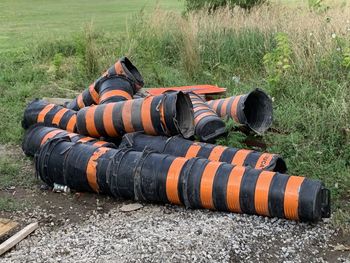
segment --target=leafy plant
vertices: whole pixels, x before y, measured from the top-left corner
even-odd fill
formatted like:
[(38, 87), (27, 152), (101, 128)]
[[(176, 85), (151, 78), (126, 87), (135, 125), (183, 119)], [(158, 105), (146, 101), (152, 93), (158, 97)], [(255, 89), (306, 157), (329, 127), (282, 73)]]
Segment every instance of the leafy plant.
[(186, 7), (187, 11), (197, 10), (205, 8), (207, 8), (211, 11), (214, 11), (219, 8), (227, 6), (231, 8), (238, 6), (248, 10), (255, 6), (263, 4), (267, 0), (186, 0)]

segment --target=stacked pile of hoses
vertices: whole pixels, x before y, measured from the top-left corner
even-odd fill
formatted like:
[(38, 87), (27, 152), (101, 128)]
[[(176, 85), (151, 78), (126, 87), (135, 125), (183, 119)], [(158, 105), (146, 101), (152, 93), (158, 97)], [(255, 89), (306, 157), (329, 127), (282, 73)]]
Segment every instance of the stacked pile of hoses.
[(143, 87), (143, 79), (137, 68), (125, 57), (118, 61), (87, 89), (64, 107), (36, 99), (29, 104), (24, 112), (23, 127), (27, 130), (24, 137), (22, 148), (27, 155), (35, 157), (35, 163), (38, 176), (49, 186), (56, 184), (65, 185), (77, 191), (93, 192), (142, 201), (181, 204), (189, 208), (204, 208), (223, 211), (252, 214), (306, 221), (317, 221), (330, 215), (330, 193), (320, 181), (298, 176), (286, 175), (287, 166), (279, 155), (192, 141), (195, 136), (206, 143), (225, 133), (225, 124), (221, 117), (229, 117), (258, 133), (266, 131), (272, 123), (272, 107), (270, 98), (262, 91), (257, 89), (245, 95), (207, 102), (193, 92), (170, 91), (160, 95), (134, 99), (135, 94)]

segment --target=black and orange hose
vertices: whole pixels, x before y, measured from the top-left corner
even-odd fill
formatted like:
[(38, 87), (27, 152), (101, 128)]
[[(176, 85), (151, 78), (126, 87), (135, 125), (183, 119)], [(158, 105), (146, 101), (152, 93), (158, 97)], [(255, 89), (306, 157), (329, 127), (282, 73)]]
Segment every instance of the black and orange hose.
[(34, 124), (30, 128), (26, 130), (24, 137), (22, 148), (25, 154), (29, 156), (33, 156), (39, 151), (40, 147), (46, 143), (50, 139), (68, 136), (72, 142), (79, 143), (85, 143), (93, 146), (100, 147), (105, 147), (116, 148), (115, 144), (94, 138), (81, 135), (74, 133), (69, 132), (58, 128), (52, 127), (46, 127), (41, 124)]
[(93, 137), (119, 137), (126, 133), (130, 133), (136, 131), (143, 131), (148, 134), (155, 135), (172, 135), (181, 134), (185, 137), (189, 137), (193, 135), (194, 131), (193, 124), (193, 114), (192, 105), (188, 95), (181, 92), (172, 92), (155, 97), (151, 96), (141, 99), (137, 99), (105, 104), (101, 105), (86, 107), (80, 110), (77, 115), (77, 127), (80, 134), (87, 135)]
[(273, 118), (273, 114), (272, 101), (267, 94), (263, 91), (259, 89), (256, 89), (247, 94), (220, 99), (212, 100), (206, 103), (221, 117), (228, 117), (233, 119), (237, 123), (245, 125), (255, 132), (262, 133), (266, 131), (272, 124)]
[(161, 153), (182, 157), (191, 158), (195, 157), (204, 158), (213, 161), (218, 161), (240, 166), (249, 166), (256, 169), (260, 169), (285, 173), (287, 169), (286, 164), (280, 155), (267, 153), (264, 153), (251, 150), (241, 149), (224, 146), (205, 143), (195, 142), (176, 136), (170, 138), (161, 136), (151, 136), (140, 133), (125, 134), (120, 145), (125, 146), (137, 151), (142, 151), (147, 148), (155, 150)]
[(221, 135), (225, 134), (225, 124), (222, 119), (218, 116), (214, 110), (209, 107), (203, 99), (198, 95), (190, 91), (189, 95), (193, 105), (194, 114), (195, 134), (202, 141), (212, 141)]
[(319, 181), (297, 176), (291, 176), (271, 171), (259, 170), (249, 167), (235, 166), (231, 164), (198, 158), (186, 158), (163, 154), (147, 150), (142, 153), (126, 149), (117, 149), (102, 147), (95, 147), (91, 145), (70, 142), (68, 136), (50, 140), (42, 146), (36, 158), (36, 167), (40, 178), (52, 186), (54, 182), (64, 184), (78, 191), (87, 191), (107, 194), (117, 197), (131, 198), (141, 201), (169, 203), (184, 205), (189, 208), (203, 208), (215, 210), (259, 215), (305, 221), (317, 221), (324, 217), (330, 217), (329, 190)]
[(47, 126), (54, 126), (69, 132), (76, 132), (76, 122), (77, 120), (76, 111), (70, 110), (58, 105), (52, 104), (42, 100), (36, 99), (29, 103), (24, 112), (23, 120), (21, 125), (26, 129), (32, 125), (38, 123), (42, 123)]
[(66, 105), (67, 108), (77, 111), (87, 106), (107, 103), (112, 102), (117, 102), (131, 99), (136, 92), (142, 88), (144, 84), (142, 76), (138, 70), (127, 57), (122, 57), (113, 65), (100, 77), (92, 84), (80, 94), (71, 102)]

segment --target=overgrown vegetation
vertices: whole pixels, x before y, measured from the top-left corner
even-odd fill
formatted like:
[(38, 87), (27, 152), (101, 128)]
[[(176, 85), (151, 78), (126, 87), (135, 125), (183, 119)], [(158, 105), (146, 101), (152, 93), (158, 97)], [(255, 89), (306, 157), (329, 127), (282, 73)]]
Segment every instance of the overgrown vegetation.
[[(92, 81), (117, 58), (123, 55), (129, 55), (144, 75), (147, 87), (186, 85), (204, 83), (216, 84), (228, 88), (228, 95), (244, 93), (257, 86), (266, 90), (273, 97), (275, 110), (274, 128), (264, 136), (268, 151), (280, 153), (286, 158), (290, 174), (302, 175), (323, 180), (332, 192), (336, 207), (343, 206), (338, 218), (345, 218), (350, 210), (343, 201), (349, 199), (350, 179), (350, 69), (349, 63), (350, 33), (350, 22), (343, 18), (350, 17), (350, 7), (334, 8), (319, 12), (275, 5), (252, 8), (249, 13), (241, 9), (227, 7), (210, 14), (204, 10), (182, 15), (156, 9), (152, 14), (138, 14), (129, 26), (125, 34), (112, 35), (107, 33), (96, 33), (90, 26), (74, 38), (58, 38), (39, 42), (22, 51), (3, 53), (0, 59), (0, 131), (0, 143), (20, 143), (22, 132), (20, 125), (21, 117), (26, 102), (35, 97), (72, 97)], [(233, 146), (242, 146), (245, 135), (232, 131), (226, 139), (221, 139), (222, 143)]]
[(227, 6), (231, 8), (238, 6), (245, 9), (249, 10), (255, 6), (263, 4), (267, 0), (186, 0), (186, 9), (189, 11), (199, 10), (205, 8), (209, 9), (210, 11), (214, 11), (220, 8)]

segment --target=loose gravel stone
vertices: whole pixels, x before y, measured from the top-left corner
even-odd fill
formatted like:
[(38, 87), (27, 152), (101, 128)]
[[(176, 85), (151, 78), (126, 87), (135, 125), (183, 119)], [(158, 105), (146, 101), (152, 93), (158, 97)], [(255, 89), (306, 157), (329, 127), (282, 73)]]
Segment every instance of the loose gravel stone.
[(121, 205), (105, 213), (95, 212), (75, 224), (63, 219), (60, 226), (52, 225), (47, 222), (34, 233), (19, 244), (2, 258), (0, 262), (150, 262), (306, 262), (323, 262), (322, 250), (328, 247), (328, 241), (334, 232), (329, 223), (323, 222), (314, 225), (272, 218), (216, 212), (205, 210), (188, 210), (182, 207), (170, 206), (161, 206), (146, 204), (142, 209), (126, 213), (120, 211)]

